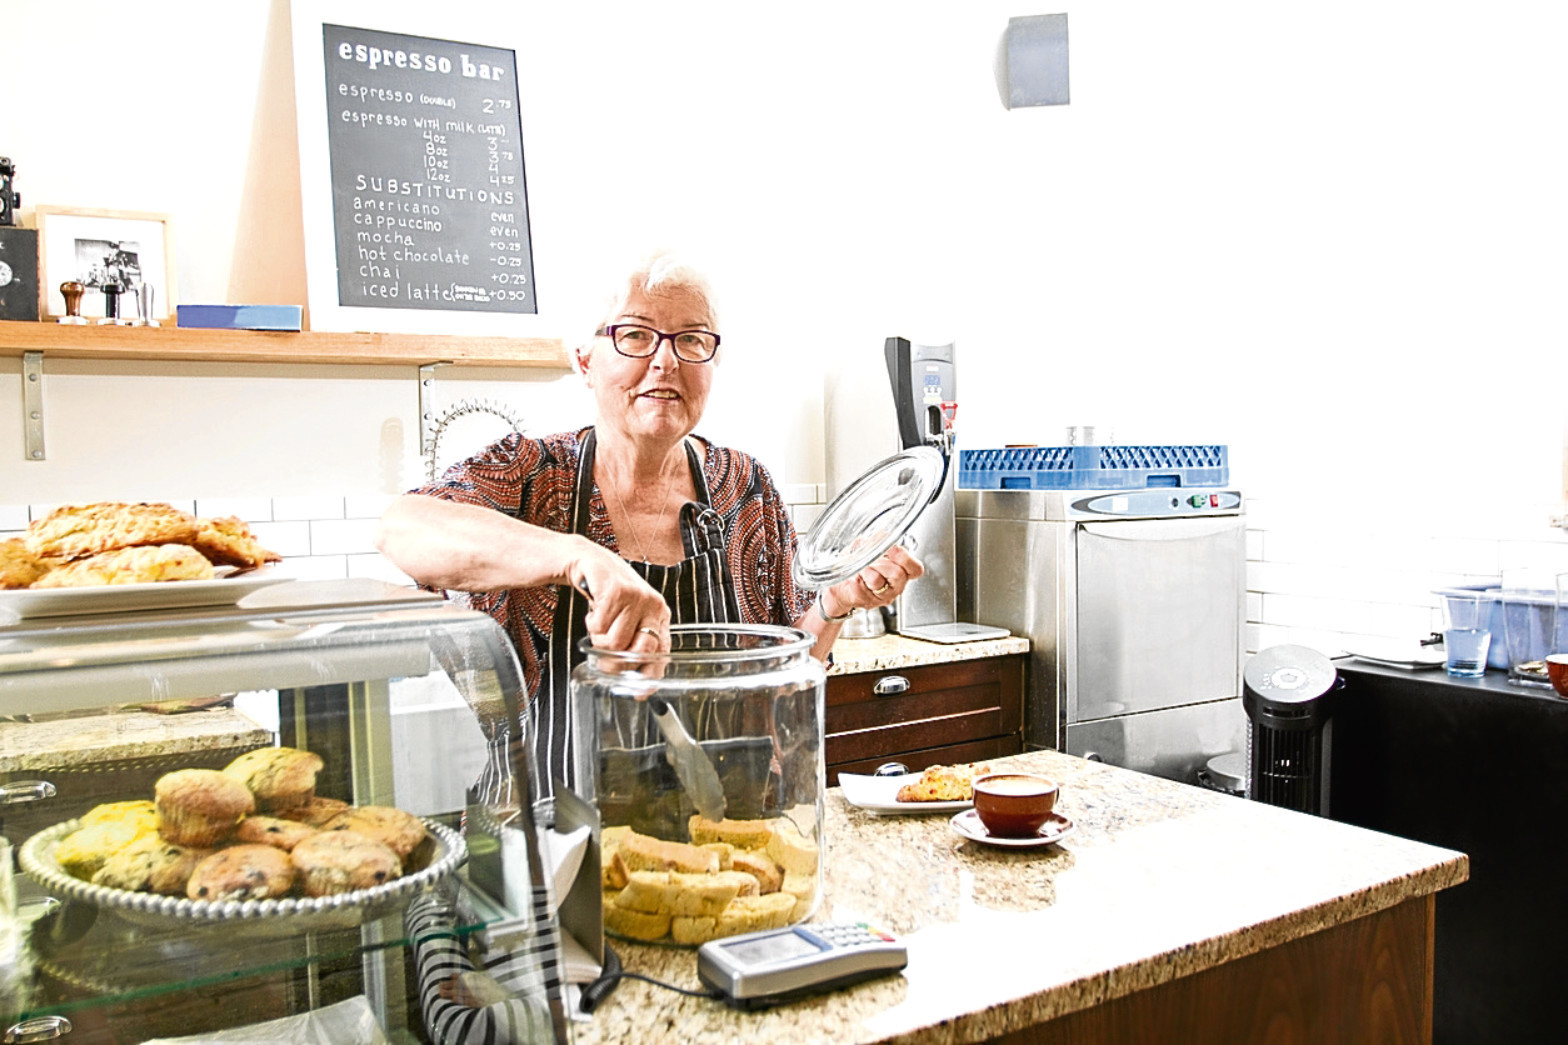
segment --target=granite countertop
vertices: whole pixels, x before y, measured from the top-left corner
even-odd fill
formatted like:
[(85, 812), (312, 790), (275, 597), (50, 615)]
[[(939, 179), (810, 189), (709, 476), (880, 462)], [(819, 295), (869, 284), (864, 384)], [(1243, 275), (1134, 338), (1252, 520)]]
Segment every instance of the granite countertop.
[[(1004, 1034), (1236, 959), (1460, 883), (1468, 876), (1468, 859), (1462, 854), (1054, 752), (1039, 751), (994, 761), (1045, 773), (1063, 782), (1058, 809), (1077, 829), (1059, 844), (1032, 850), (994, 848), (963, 839), (950, 828), (948, 814), (879, 817), (850, 806), (836, 787), (825, 796), (825, 900), (813, 921), (867, 921), (897, 934), (909, 948), (909, 965), (903, 973), (753, 1014), (626, 979), (590, 1021), (572, 1024), (576, 1044), (666, 1040), (692, 1045), (739, 1042), (968, 1042)], [(614, 942), (628, 970), (696, 990), (695, 951)]]
[(51, 769), (76, 769), (199, 752), (268, 745), (273, 735), (240, 711), (230, 707), (179, 714), (158, 714), (129, 708), (110, 714), (56, 718), (37, 722), (0, 722), (0, 772), (27, 772)]
[(838, 639), (833, 647), (833, 663), (827, 670), (829, 676), (914, 667), (1029, 652), (1029, 640), (1019, 636), (950, 644), (914, 639), (894, 634), (887, 634), (876, 638), (860, 639)]

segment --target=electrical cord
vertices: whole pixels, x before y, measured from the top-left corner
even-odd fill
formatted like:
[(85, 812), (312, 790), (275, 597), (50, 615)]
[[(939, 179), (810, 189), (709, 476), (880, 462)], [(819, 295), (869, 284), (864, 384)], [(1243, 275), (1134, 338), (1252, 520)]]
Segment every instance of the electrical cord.
[(715, 989), (692, 990), (666, 983), (638, 973), (626, 971), (617, 955), (607, 943), (604, 948), (604, 972), (582, 990), (579, 1008), (586, 1013), (592, 1013), (611, 994), (622, 979), (635, 979), (688, 996), (715, 999), (723, 998), (723, 993)]

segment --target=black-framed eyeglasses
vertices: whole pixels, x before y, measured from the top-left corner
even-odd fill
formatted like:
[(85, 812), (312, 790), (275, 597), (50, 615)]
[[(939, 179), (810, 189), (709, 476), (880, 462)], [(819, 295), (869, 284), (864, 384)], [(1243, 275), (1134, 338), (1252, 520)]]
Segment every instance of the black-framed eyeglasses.
[(608, 336), (616, 350), (623, 355), (634, 358), (644, 358), (654, 355), (664, 340), (669, 340), (676, 357), (684, 362), (703, 363), (713, 358), (720, 343), (720, 336), (714, 332), (698, 329), (685, 330), (668, 333), (638, 324), (612, 324), (599, 329), (599, 336)]

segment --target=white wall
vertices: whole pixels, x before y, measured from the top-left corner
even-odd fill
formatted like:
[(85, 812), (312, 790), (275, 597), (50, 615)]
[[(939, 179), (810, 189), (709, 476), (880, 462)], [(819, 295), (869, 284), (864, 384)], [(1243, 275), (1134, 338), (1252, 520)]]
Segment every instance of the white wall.
[[(891, 449), (891, 409), (879, 352), (885, 335), (956, 340), (963, 445), (1057, 441), (1066, 424), (1099, 424), (1123, 442), (1227, 442), (1235, 481), (1252, 497), (1251, 646), (1294, 640), (1335, 648), (1359, 635), (1417, 635), (1432, 623), (1431, 587), (1523, 562), (1568, 569), (1550, 514), (1561, 510), (1564, 418), (1552, 394), (1565, 383), (1568, 167), (1559, 123), (1568, 91), (1567, 10), (1540, 0), (1476, 4), (1330, 0), (1310, 5), (1092, 0), (1048, 7), (1070, 13), (1072, 105), (1004, 111), (991, 72), (1006, 17), (1042, 10), (997, 3), (502, 3), (363, 3), (361, 25), (517, 48), (538, 284), (549, 318), (565, 324), (591, 299), (597, 259), (669, 242), (709, 258), (721, 291), (730, 346), (704, 432), (757, 453), (788, 483), (839, 485)], [(225, 5), (220, 29), (199, 0), (154, 0), (136, 7), (84, 0), (63, 29), (56, 4), (9, 0), (0, 59), (0, 151), (16, 160), (24, 202), (165, 211), (175, 216), (180, 301), (303, 300), (286, 3), (242, 0)], [(46, 362), (49, 460), (22, 461), (18, 363), (0, 359), (0, 505), (117, 496), (186, 498), (387, 495), (421, 478), (412, 369), (244, 368)], [(488, 395), (515, 407), (535, 434), (578, 423), (590, 406), (569, 374), (442, 372), (440, 396)], [(626, 171), (607, 161), (608, 142), (694, 157)], [(106, 99), (126, 107), (123, 120), (101, 117)]]

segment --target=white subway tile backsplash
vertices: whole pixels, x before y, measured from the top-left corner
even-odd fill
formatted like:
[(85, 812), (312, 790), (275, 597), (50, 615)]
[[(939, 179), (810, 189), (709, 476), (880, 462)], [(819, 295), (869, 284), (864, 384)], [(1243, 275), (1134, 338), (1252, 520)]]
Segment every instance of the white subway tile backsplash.
[(278, 497), (272, 499), (272, 518), (277, 521), (296, 520), (309, 521), (327, 519), (345, 519), (345, 499), (341, 496), (311, 496), (309, 497)]
[(344, 579), (348, 577), (347, 560), (345, 556), (310, 556), (288, 557), (275, 566), (280, 575), (299, 580)]
[(251, 528), (259, 543), (265, 548), (285, 557), (304, 556), (311, 554), (310, 531), (310, 523), (305, 521), (290, 522), (252, 523)]
[(267, 522), (272, 520), (272, 499), (263, 497), (250, 498), (196, 498), (196, 515), (207, 518), (235, 516), (248, 523)]
[(811, 505), (804, 504), (794, 506), (790, 509), (792, 522), (798, 533), (805, 533), (821, 514), (825, 506), (821, 505)]
[(1245, 534), (1246, 558), (1251, 561), (1261, 560), (1265, 558), (1265, 534), (1262, 530), (1248, 529)]
[(375, 535), (379, 524), (376, 518), (343, 520), (321, 519), (310, 522), (310, 546), (312, 555), (342, 555), (376, 552)]
[(822, 504), (824, 499), (824, 484), (783, 484), (780, 488), (780, 493), (785, 503), (790, 505), (811, 504)]
[(1291, 628), (1368, 634), (1369, 608), (1367, 604), (1345, 599), (1321, 598), (1288, 594), (1272, 594), (1264, 593), (1262, 622)]
[(0, 505), (0, 530), (9, 531), (18, 531), (26, 529), (30, 521), (28, 506), (24, 505)]

